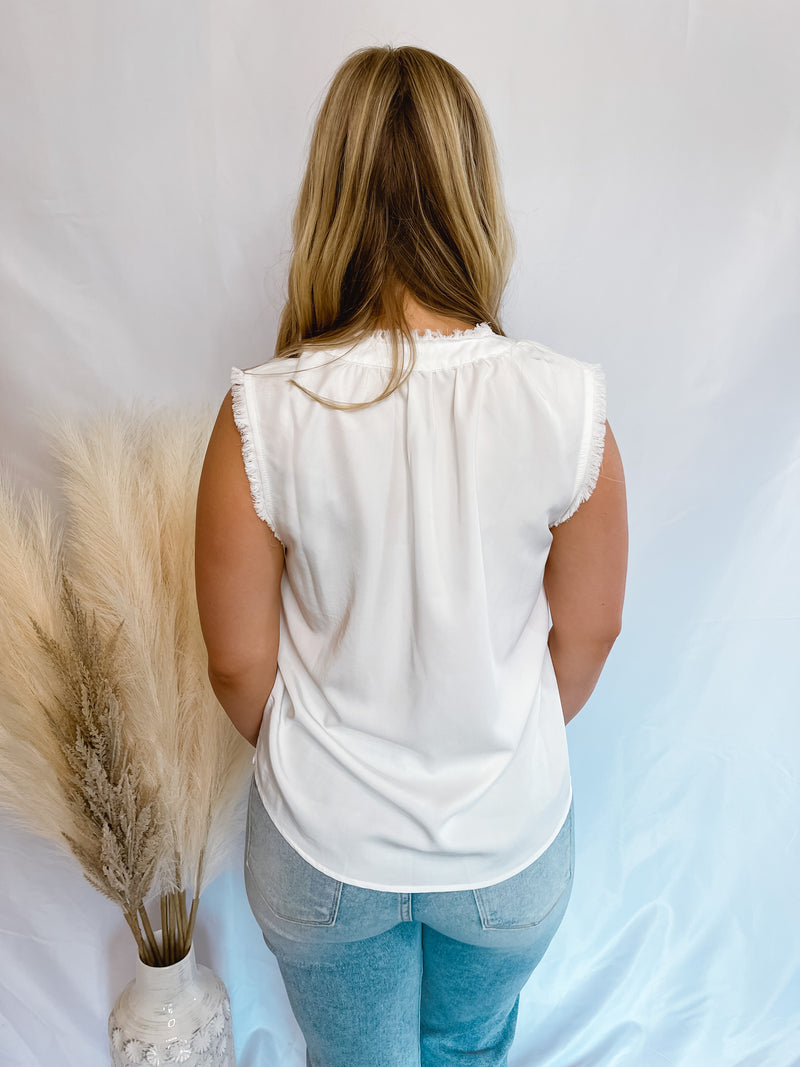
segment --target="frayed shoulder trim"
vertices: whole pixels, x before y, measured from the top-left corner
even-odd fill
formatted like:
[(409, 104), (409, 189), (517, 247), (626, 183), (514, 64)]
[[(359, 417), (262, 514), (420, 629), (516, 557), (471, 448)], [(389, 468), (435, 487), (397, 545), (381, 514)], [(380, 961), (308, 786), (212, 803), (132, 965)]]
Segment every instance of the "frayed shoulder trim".
[(567, 511), (553, 526), (557, 526), (569, 519), (592, 494), (596, 486), (603, 458), (606, 426), (606, 386), (604, 373), (600, 364), (584, 364), (586, 391), (586, 401), (585, 418), (582, 439), (577, 468), (579, 480), (576, 493)]
[(250, 488), (251, 496), (256, 514), (269, 526), (275, 536), (278, 537), (269, 513), (266, 493), (260, 473), (253, 433), (248, 410), (246, 390), (246, 376), (244, 371), (234, 366), (231, 370), (231, 388), (233, 417), (240, 434), (242, 445), (242, 454)]

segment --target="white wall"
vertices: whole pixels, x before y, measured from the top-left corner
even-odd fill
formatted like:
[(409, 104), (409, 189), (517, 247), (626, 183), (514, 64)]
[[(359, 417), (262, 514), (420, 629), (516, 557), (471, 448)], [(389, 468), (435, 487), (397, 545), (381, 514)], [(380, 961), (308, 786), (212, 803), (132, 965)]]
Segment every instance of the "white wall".
[[(800, 574), (796, 552), (800, 490), (800, 206), (800, 7), (785, 0), (536, 0), (532, 4), (425, 1), (326, 4), (139, 0), (6, 0), (0, 11), (0, 330), (0, 449), (18, 483), (53, 486), (53, 471), (38, 423), (42, 415), (130, 401), (217, 405), (226, 390), (228, 368), (258, 363), (270, 355), (289, 249), (289, 219), (312, 118), (331, 73), (348, 52), (367, 43), (414, 43), (441, 53), (471, 77), (494, 121), (520, 253), (506, 304), (506, 331), (605, 366), (610, 417), (627, 468), (632, 555), (625, 627), (594, 699), (570, 728), (578, 849), (576, 883), (567, 919), (523, 996), (511, 1067), (650, 1067), (788, 1067), (800, 1061), (796, 1024), (800, 938), (796, 921)], [(103, 1062), (106, 1014), (133, 967), (133, 947), (123, 921), (70, 865), (37, 841), (7, 827), (0, 837), (0, 941), (2, 949), (0, 1060), (20, 1066)], [(223, 975), (233, 996), (240, 1064), (303, 1064), (302, 1042), (234, 870), (208, 890), (197, 949)]]

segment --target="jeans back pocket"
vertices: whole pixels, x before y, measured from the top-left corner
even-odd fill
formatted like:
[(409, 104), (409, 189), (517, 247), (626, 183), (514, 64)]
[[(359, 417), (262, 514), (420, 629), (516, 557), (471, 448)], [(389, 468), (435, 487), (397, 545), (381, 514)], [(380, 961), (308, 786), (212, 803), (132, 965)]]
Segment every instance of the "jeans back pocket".
[(253, 779), (251, 785), (248, 805), (245, 853), (245, 871), (248, 894), (255, 916), (259, 920), (259, 900), (254, 899), (255, 893), (272, 914), (293, 923), (317, 926), (331, 926), (335, 923), (343, 884), (315, 868), (288, 843), (276, 827), (265, 808)]
[(544, 921), (571, 887), (574, 862), (574, 839), (573, 808), (571, 804), (565, 821), (556, 837), (541, 856), (520, 872), (497, 884), (473, 890), (483, 929), (523, 929), (537, 926)]

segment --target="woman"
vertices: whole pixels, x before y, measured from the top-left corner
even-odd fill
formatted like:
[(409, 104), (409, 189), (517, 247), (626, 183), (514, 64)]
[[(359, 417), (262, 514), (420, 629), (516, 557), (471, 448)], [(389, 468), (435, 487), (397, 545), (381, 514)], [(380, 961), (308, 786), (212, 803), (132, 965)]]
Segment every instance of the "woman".
[(620, 628), (627, 552), (624, 480), (618, 450), (606, 420), (601, 369), (503, 335), (497, 315), (512, 253), (490, 126), (472, 86), (448, 62), (419, 48), (384, 48), (357, 51), (336, 73), (317, 120), (294, 222), (294, 252), (274, 360), (245, 373), (236, 369), (211, 438), (198, 494), (197, 590), (213, 688), (234, 725), (255, 747), (244, 873), (251, 907), (278, 961), (313, 1067), (405, 1067), (456, 1063), (505, 1064), (514, 1034), (519, 994), (562, 920), (572, 885), (574, 835), (565, 725), (587, 701)]

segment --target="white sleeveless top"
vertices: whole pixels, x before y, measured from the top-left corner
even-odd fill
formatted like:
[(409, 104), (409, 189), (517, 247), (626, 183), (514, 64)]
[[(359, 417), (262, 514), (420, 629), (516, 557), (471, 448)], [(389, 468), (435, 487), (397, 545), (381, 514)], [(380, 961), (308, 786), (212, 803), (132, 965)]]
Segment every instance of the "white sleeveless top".
[(232, 374), (234, 412), (256, 510), (286, 548), (277, 680), (266, 706), (255, 755), (255, 781), (263, 803), (281, 834), (311, 865), (338, 880), (370, 889), (399, 892), (450, 891), (488, 886), (516, 874), (538, 857), (555, 838), (569, 810), (571, 789), (565, 727), (548, 646), (549, 614), (542, 581), (553, 526), (569, 517), (594, 489), (602, 457), (605, 426), (605, 388), (601, 368), (557, 354), (538, 344), (503, 338), (485, 324), (454, 335), (416, 335), (416, 364), (408, 380), (385, 400), (361, 410), (337, 410), (312, 399), (292, 382), (333, 401), (363, 401), (380, 394), (390, 372), (391, 344), (380, 331), (349, 349), (318, 350)]

